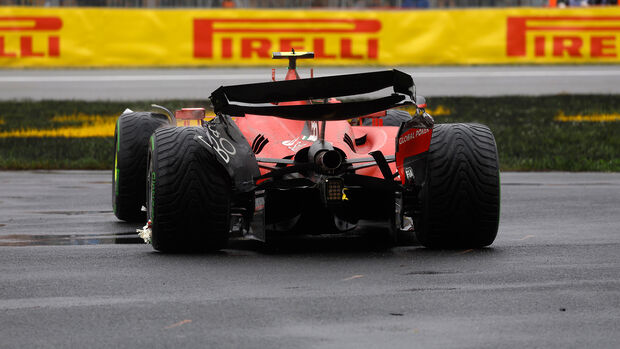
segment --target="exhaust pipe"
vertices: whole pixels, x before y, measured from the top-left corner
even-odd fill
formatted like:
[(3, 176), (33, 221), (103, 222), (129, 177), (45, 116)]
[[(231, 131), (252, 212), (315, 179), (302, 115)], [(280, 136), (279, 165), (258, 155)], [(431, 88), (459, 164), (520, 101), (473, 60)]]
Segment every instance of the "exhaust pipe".
[(332, 149), (330, 150), (325, 150), (318, 153), (315, 157), (315, 162), (319, 167), (325, 171), (333, 171), (339, 168), (343, 161), (341, 154), (337, 151)]

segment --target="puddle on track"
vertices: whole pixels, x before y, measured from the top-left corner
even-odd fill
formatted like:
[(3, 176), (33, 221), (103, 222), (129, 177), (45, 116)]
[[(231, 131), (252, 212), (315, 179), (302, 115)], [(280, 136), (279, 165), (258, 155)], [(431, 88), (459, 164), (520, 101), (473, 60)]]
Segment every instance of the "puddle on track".
[(128, 233), (106, 234), (82, 234), (60, 235), (38, 235), (16, 234), (0, 236), (0, 246), (4, 247), (9, 246), (50, 246), (73, 245), (91, 245), (114, 244), (144, 244), (143, 240), (137, 236), (137, 233), (127, 232)]
[(110, 210), (104, 210), (100, 211), (34, 211), (30, 213), (40, 214), (59, 215), (64, 215), (69, 216), (78, 215), (99, 214), (111, 214), (114, 212)]

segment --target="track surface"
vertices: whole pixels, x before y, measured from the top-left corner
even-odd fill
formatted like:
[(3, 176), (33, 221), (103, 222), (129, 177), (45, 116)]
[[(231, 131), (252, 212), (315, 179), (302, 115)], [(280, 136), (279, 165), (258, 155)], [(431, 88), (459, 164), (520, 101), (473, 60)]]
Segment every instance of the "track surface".
[(59, 347), (83, 347), (354, 348), (364, 347), (493, 348), (503, 347), (620, 348), (620, 174), (510, 173), (502, 174), (502, 217), (499, 236), (492, 248), (478, 250), (432, 251), (412, 245), (381, 251), (372, 248), (372, 238), (360, 237), (279, 241), (266, 252), (256, 245), (236, 243), (222, 253), (207, 255), (165, 255), (153, 252), (150, 246), (135, 243), (134, 225), (117, 222), (110, 209), (110, 172), (57, 171), (49, 172), (0, 172), (0, 335), (2, 348)]
[[(271, 68), (257, 68), (154, 69), (98, 70), (4, 70), (0, 72), (0, 100), (25, 99), (129, 100), (178, 98), (206, 99), (218, 86), (269, 81), (271, 77)], [(475, 96), (572, 94), (620, 94), (620, 67), (613, 65), (601, 66), (506, 66), (484, 67), (401, 67), (397, 68), (412, 75), (417, 86), (419, 94), (425, 96)], [(378, 67), (338, 68), (317, 67), (314, 76), (322, 76), (373, 71), (387, 69)], [(284, 79), (285, 63), (280, 63), (278, 71), (278, 79)], [(301, 61), (300, 76), (309, 77), (309, 71)]]

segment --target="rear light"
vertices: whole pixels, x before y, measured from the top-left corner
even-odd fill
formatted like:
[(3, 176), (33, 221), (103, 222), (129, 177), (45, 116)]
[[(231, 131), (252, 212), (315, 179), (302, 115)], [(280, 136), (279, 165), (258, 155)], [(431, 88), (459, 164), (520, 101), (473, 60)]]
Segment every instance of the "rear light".
[(205, 109), (203, 108), (184, 108), (175, 112), (175, 117), (176, 119), (187, 120), (201, 120), (205, 118)]
[(322, 190), (323, 197), (326, 204), (335, 203), (342, 203), (344, 196), (343, 192), (344, 186), (344, 182), (342, 178), (338, 177), (329, 177), (324, 180), (321, 186)]

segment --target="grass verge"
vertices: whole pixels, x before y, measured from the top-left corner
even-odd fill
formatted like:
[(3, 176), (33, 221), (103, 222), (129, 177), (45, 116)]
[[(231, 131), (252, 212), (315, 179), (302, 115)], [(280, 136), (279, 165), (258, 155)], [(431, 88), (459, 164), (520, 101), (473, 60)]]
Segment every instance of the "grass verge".
[[(540, 97), (494, 97), (484, 98), (462, 97), (440, 97), (428, 98), (429, 110), (438, 123), (461, 122), (476, 122), (488, 125), (496, 137), (502, 170), (535, 171), (559, 170), (564, 171), (620, 171), (620, 95), (561, 95)], [(0, 169), (111, 169), (113, 165), (113, 142), (110, 127), (118, 115), (126, 108), (137, 110), (149, 110), (151, 102), (140, 101), (130, 102), (38, 101), (16, 101), (12, 102), (0, 102)], [(206, 101), (186, 100), (161, 100), (152, 102), (163, 105), (172, 110), (182, 107), (209, 107)]]

